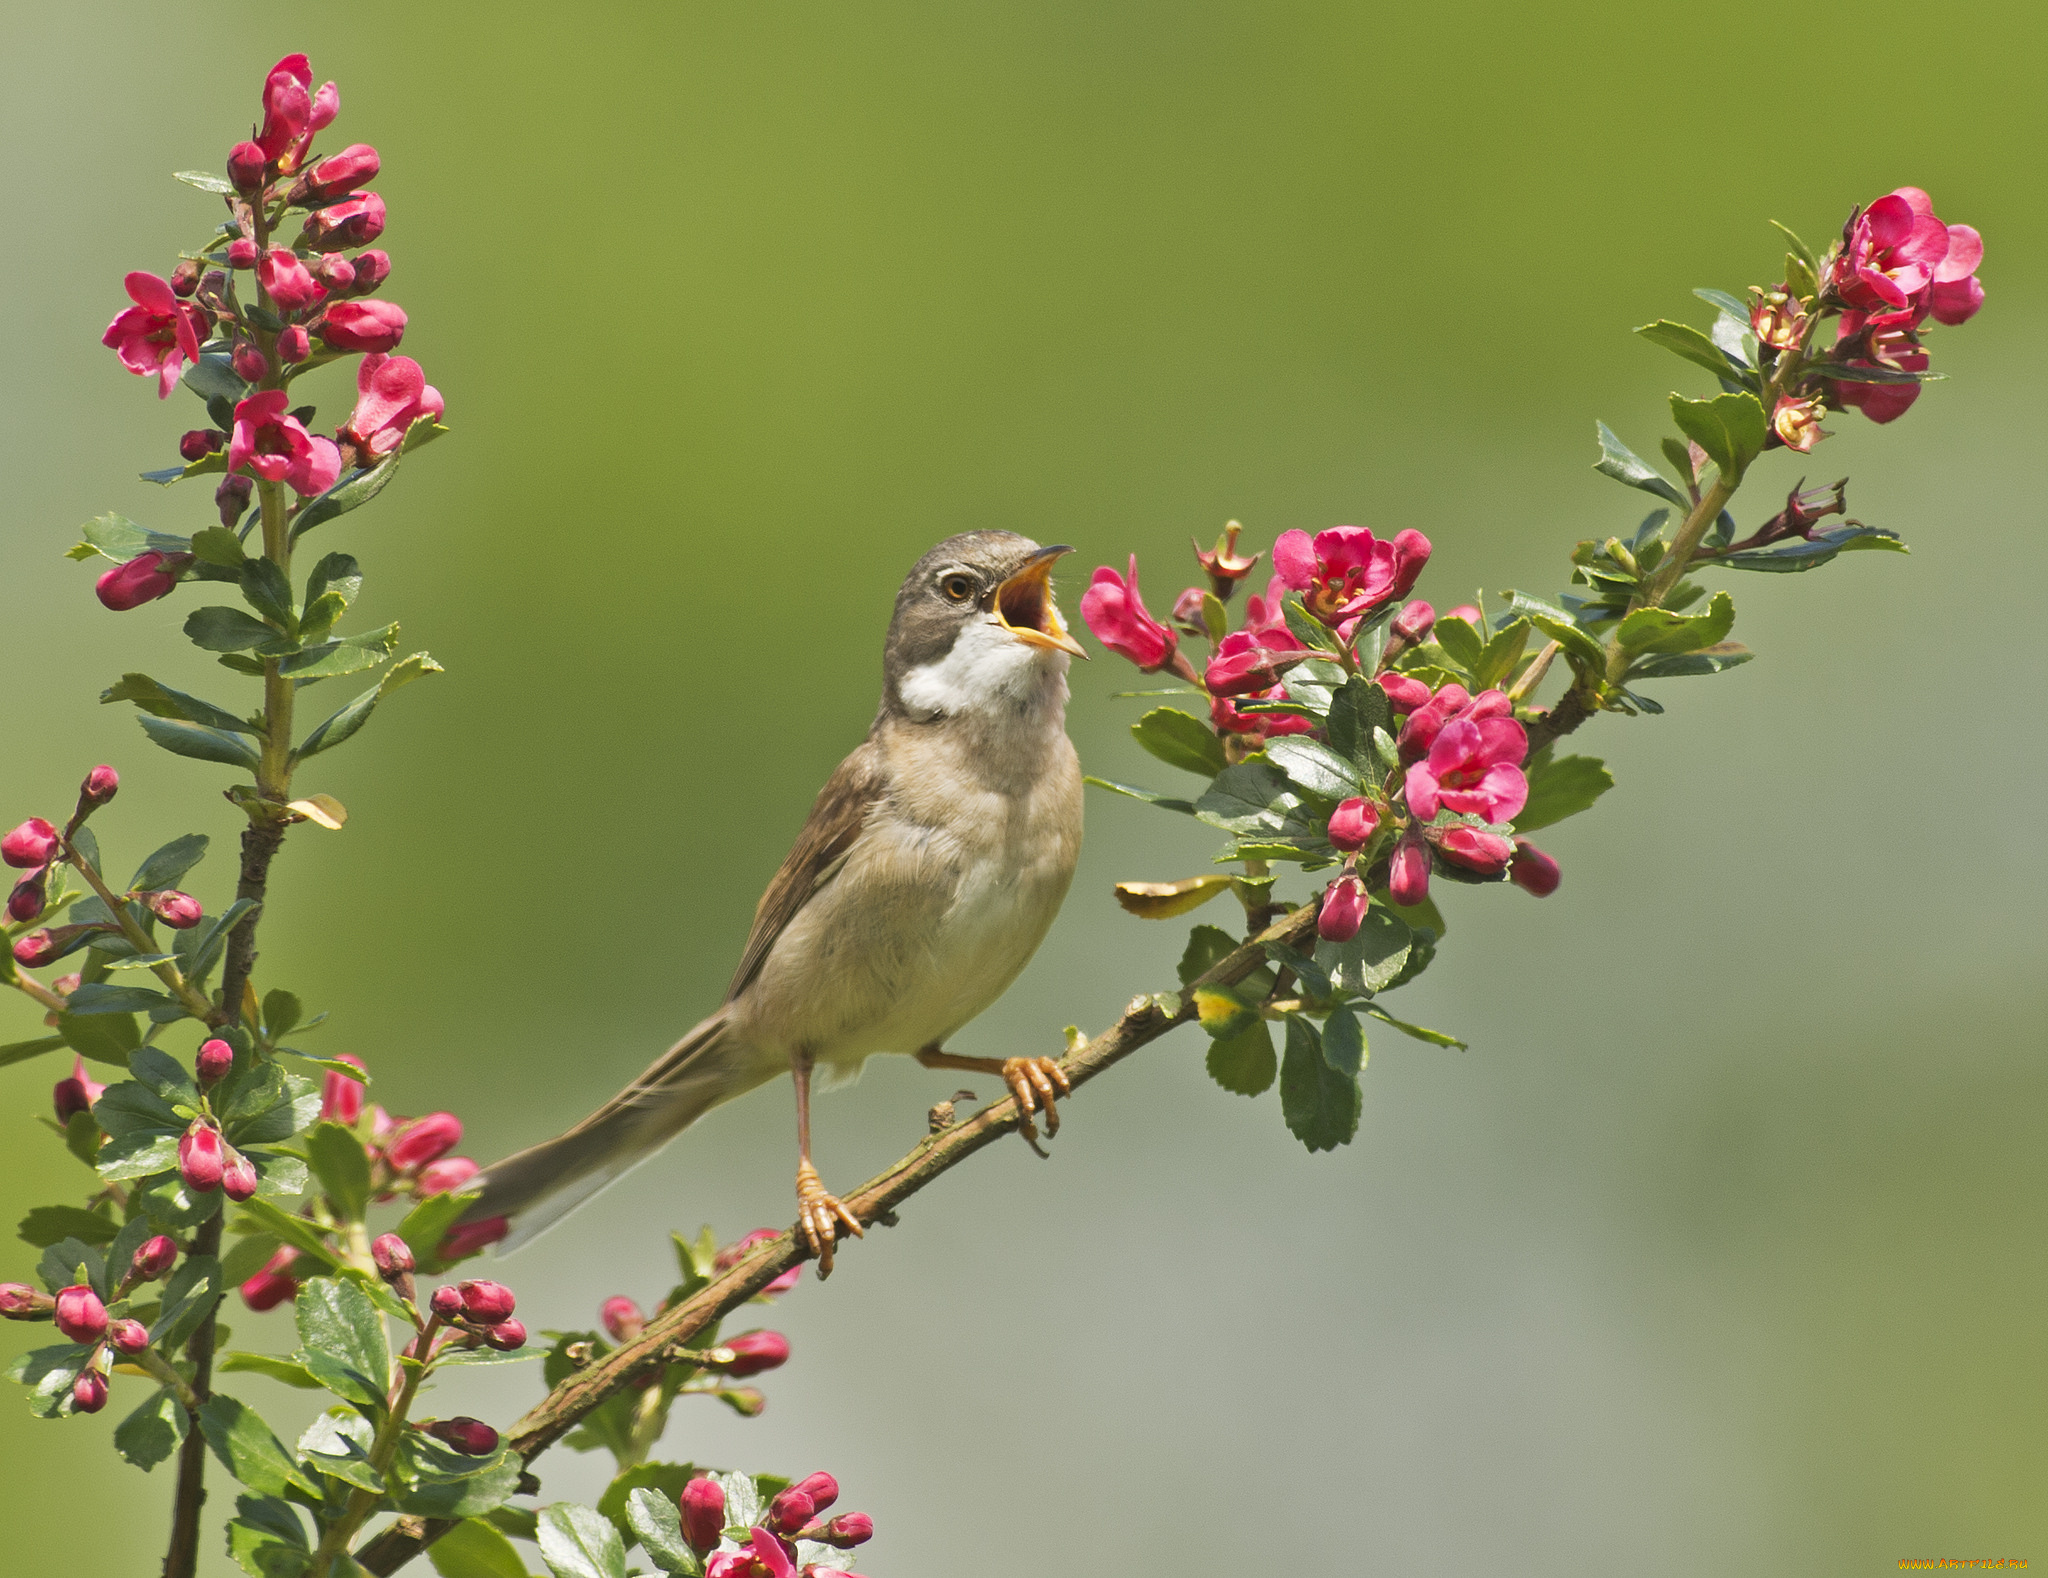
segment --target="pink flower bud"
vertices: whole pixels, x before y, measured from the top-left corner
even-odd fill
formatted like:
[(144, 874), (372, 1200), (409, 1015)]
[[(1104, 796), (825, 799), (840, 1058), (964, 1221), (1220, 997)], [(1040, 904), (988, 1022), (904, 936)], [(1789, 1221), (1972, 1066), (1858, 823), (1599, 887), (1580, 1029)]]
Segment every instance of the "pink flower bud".
[(462, 1454), (477, 1457), (490, 1456), (498, 1450), (500, 1438), (498, 1432), (486, 1423), (468, 1416), (457, 1416), (427, 1424), (422, 1427), (426, 1433)]
[[(324, 1079), (320, 1120), (353, 1127), (359, 1117), (364, 1103), (365, 1086), (363, 1082), (329, 1070)], [(349, 1054), (341, 1054), (337, 1061), (345, 1062), (359, 1069), (363, 1067), (359, 1059)]]
[(249, 506), (253, 490), (253, 480), (246, 476), (230, 475), (222, 480), (216, 490), (215, 501), (222, 526), (233, 529)]
[(318, 131), (330, 124), (338, 114), (339, 98), (336, 84), (330, 81), (322, 85), (314, 95), (308, 123), (309, 130)]
[(1378, 676), (1377, 682), (1385, 692), (1397, 712), (1413, 714), (1429, 703), (1432, 693), (1426, 684), (1410, 676), (1388, 671)]
[(461, 1283), (458, 1288), (464, 1313), (470, 1320), (483, 1325), (495, 1324), (509, 1318), (516, 1308), (516, 1300), (512, 1290), (497, 1282), (485, 1280), (469, 1280)]
[(189, 464), (203, 459), (220, 448), (223, 441), (221, 434), (217, 430), (207, 429), (194, 429), (181, 434), (178, 445), (179, 456)]
[(248, 1308), (256, 1312), (263, 1312), (294, 1299), (298, 1288), (296, 1280), (286, 1274), (295, 1263), (297, 1253), (289, 1248), (279, 1249), (263, 1269), (240, 1285), (240, 1294)]
[(446, 1234), (437, 1247), (437, 1254), (443, 1261), (458, 1261), (479, 1253), (484, 1248), (505, 1238), (510, 1232), (509, 1218), (501, 1215), (458, 1224)]
[(40, 966), (56, 956), (60, 945), (50, 928), (41, 928), (23, 936), (15, 941), (11, 951), (18, 964), (32, 967)]
[(776, 1495), (770, 1503), (765, 1520), (765, 1526), (775, 1533), (789, 1535), (806, 1526), (811, 1520), (816, 1510), (811, 1498), (793, 1485)]
[(1435, 612), (1427, 601), (1418, 599), (1407, 603), (1392, 621), (1392, 633), (1408, 643), (1418, 643), (1426, 639), (1434, 626)]
[(445, 1285), (435, 1289), (430, 1298), (429, 1306), (431, 1313), (446, 1323), (461, 1318), (464, 1312), (464, 1298), (455, 1286)]
[(1342, 802), (1333, 813), (1328, 824), (1328, 839), (1335, 848), (1348, 853), (1360, 850), (1370, 841), (1377, 829), (1379, 818), (1379, 808), (1361, 797), (1353, 797)]
[(219, 1131), (196, 1119), (180, 1140), (178, 1148), (180, 1173), (185, 1183), (198, 1192), (210, 1192), (220, 1186), (226, 1166), (224, 1148)]
[(254, 142), (242, 142), (231, 148), (227, 161), (227, 174), (235, 189), (246, 197), (262, 189), (268, 159), (263, 149)]
[(1428, 849), (1418, 832), (1411, 831), (1403, 836), (1394, 849), (1390, 862), (1389, 895), (1395, 905), (1408, 906), (1419, 904), (1429, 897), (1430, 859)]
[(371, 1245), (373, 1264), (381, 1277), (389, 1282), (415, 1271), (415, 1259), (409, 1246), (403, 1238), (393, 1232), (378, 1237)]
[(1510, 879), (1526, 891), (1539, 898), (1548, 896), (1556, 890), (1562, 879), (1557, 861), (1524, 839), (1517, 837), (1514, 841), (1516, 852), (1510, 865)]
[(1217, 647), (1204, 671), (1203, 684), (1215, 697), (1238, 696), (1271, 689), (1280, 682), (1280, 673), (1294, 664), (1306, 650), (1284, 625), (1256, 629), (1242, 629), (1229, 633)]
[(302, 325), (292, 324), (280, 331), (276, 341), (277, 352), (281, 361), (289, 364), (303, 361), (310, 355), (310, 338), (306, 329)]
[(16, 922), (31, 921), (41, 914), (47, 903), (47, 866), (35, 868), (23, 876), (11, 889), (6, 905), (7, 919)]
[(600, 1318), (605, 1331), (615, 1343), (626, 1343), (639, 1336), (647, 1323), (644, 1313), (631, 1297), (620, 1295), (607, 1299), (601, 1307)]
[(74, 1384), (72, 1392), (75, 1409), (82, 1413), (96, 1413), (104, 1407), (108, 1398), (108, 1385), (104, 1376), (96, 1369), (88, 1369), (81, 1372)]
[[(770, 1227), (751, 1231), (733, 1244), (720, 1248), (714, 1259), (714, 1270), (721, 1273), (741, 1263), (757, 1245), (775, 1240), (782, 1235)], [(780, 1294), (795, 1286), (800, 1277), (802, 1267), (795, 1267), (772, 1280), (762, 1290), (762, 1296)]]
[(226, 1163), (221, 1173), (220, 1184), (225, 1196), (239, 1203), (257, 1194), (259, 1179), (253, 1164), (238, 1151), (228, 1148)]
[(182, 892), (174, 890), (158, 890), (142, 895), (145, 905), (169, 927), (179, 930), (188, 929), (198, 924), (203, 917), (203, 911), (199, 901)]
[(199, 1049), (196, 1059), (196, 1073), (200, 1085), (210, 1087), (226, 1076), (233, 1066), (234, 1054), (232, 1046), (224, 1040), (216, 1038), (205, 1041)]
[(309, 195), (324, 200), (340, 197), (375, 179), (379, 169), (379, 157), (373, 146), (357, 143), (315, 164), (300, 183)]
[(309, 308), (323, 299), (325, 293), (291, 248), (273, 247), (264, 253), (257, 267), (258, 283), (279, 308), (287, 312), (294, 312)]
[(460, 1142), (463, 1131), (461, 1121), (449, 1112), (437, 1112), (412, 1121), (396, 1131), (385, 1147), (385, 1154), (391, 1166), (400, 1173), (410, 1173), (445, 1154)]
[(300, 239), (301, 243), (322, 250), (365, 246), (381, 235), (387, 219), (386, 205), (377, 193), (364, 192), (356, 196), (314, 211), (308, 215)]
[(1108, 567), (1099, 567), (1081, 601), (1081, 614), (1089, 629), (1104, 646), (1134, 662), (1142, 672), (1156, 672), (1168, 666), (1175, 654), (1178, 638), (1172, 629), (1158, 622), (1143, 605), (1139, 592), (1136, 559), (1131, 555), (1127, 578)]
[(37, 1290), (21, 1283), (0, 1284), (0, 1317), (12, 1320), (39, 1320), (49, 1318), (54, 1309), (54, 1300)]
[(178, 1252), (176, 1242), (168, 1236), (158, 1235), (147, 1240), (137, 1249), (131, 1263), (130, 1274), (138, 1282), (156, 1281), (167, 1275), (175, 1263)]
[(485, 1343), (497, 1351), (515, 1351), (524, 1346), (528, 1333), (523, 1323), (515, 1318), (501, 1321), (485, 1330), (483, 1336)]
[(1183, 633), (1198, 637), (1207, 637), (1207, 627), (1204, 615), (1206, 592), (1202, 587), (1189, 587), (1181, 593), (1172, 606), (1171, 618), (1175, 626)]
[(679, 1496), (679, 1511), (684, 1539), (700, 1556), (712, 1550), (720, 1543), (725, 1521), (725, 1496), (721, 1486), (705, 1476), (688, 1481)]
[(95, 1344), (106, 1334), (109, 1322), (103, 1303), (90, 1286), (76, 1285), (60, 1290), (55, 1297), (55, 1320), (58, 1330), (74, 1343)]
[(373, 249), (359, 253), (353, 261), (354, 278), (353, 285), (353, 295), (363, 295), (373, 293), (389, 276), (391, 269), (390, 259), (385, 251)]
[(328, 253), (321, 256), (314, 264), (312, 270), (316, 279), (332, 293), (337, 295), (349, 292), (354, 283), (355, 271), (351, 262), (337, 253)]
[(107, 1087), (91, 1080), (87, 1077), (82, 1057), (75, 1057), (73, 1074), (56, 1083), (53, 1089), (53, 1101), (58, 1123), (67, 1124), (72, 1116), (89, 1110)]
[(822, 1512), (828, 1508), (838, 1499), (839, 1486), (834, 1476), (823, 1471), (818, 1471), (798, 1481), (792, 1488), (801, 1491), (811, 1499), (817, 1511)]
[(422, 1198), (433, 1195), (456, 1192), (470, 1181), (481, 1169), (474, 1160), (466, 1157), (450, 1157), (438, 1160), (421, 1169), (416, 1182), (415, 1195)]
[(236, 270), (248, 270), (256, 268), (261, 253), (255, 241), (247, 238), (238, 238), (228, 243), (227, 256), (230, 267)]
[(386, 301), (348, 301), (338, 303), (328, 309), (320, 329), (322, 337), (331, 345), (341, 350), (383, 353), (395, 349), (402, 340), (408, 317), (396, 304)]
[(1369, 903), (1363, 884), (1356, 874), (1347, 874), (1330, 883), (1326, 890), (1318, 916), (1317, 927), (1319, 935), (1326, 940), (1337, 942), (1347, 941), (1355, 937), (1361, 926)]
[(59, 848), (59, 835), (54, 826), (42, 818), (32, 817), (0, 837), (0, 857), (7, 865), (22, 868), (45, 866)]
[(255, 141), (268, 161), (277, 159), (308, 131), (312, 108), (307, 78), (300, 78), (297, 68), (304, 65), (304, 56), (289, 56), (270, 72), (263, 91), (263, 119)]
[(130, 1357), (140, 1354), (150, 1346), (149, 1329), (138, 1321), (130, 1319), (112, 1321), (108, 1329), (108, 1339), (113, 1348), (125, 1355)]
[(721, 1346), (732, 1351), (736, 1357), (731, 1363), (718, 1367), (735, 1378), (743, 1378), (781, 1366), (789, 1358), (790, 1346), (785, 1336), (770, 1330), (755, 1330), (721, 1341)]
[(1511, 840), (1465, 824), (1457, 824), (1429, 830), (1429, 838), (1446, 860), (1460, 867), (1488, 875), (1496, 875), (1505, 870), (1515, 850)]
[(231, 356), (231, 363), (236, 374), (251, 383), (258, 382), (266, 376), (269, 370), (269, 363), (260, 350), (248, 342), (241, 342), (235, 346)]
[(170, 279), (173, 294), (180, 299), (189, 299), (195, 294), (199, 286), (202, 270), (197, 260), (183, 259), (174, 267)]
[(873, 1521), (866, 1513), (852, 1512), (833, 1518), (819, 1537), (821, 1541), (841, 1549), (850, 1549), (868, 1541), (873, 1536)]
[(81, 801), (93, 807), (103, 806), (114, 798), (119, 789), (119, 776), (111, 766), (103, 764), (94, 767), (82, 783), (80, 791)]
[(127, 611), (167, 595), (176, 587), (180, 574), (192, 561), (192, 555), (163, 553), (152, 549), (103, 573), (95, 582), (95, 593), (104, 606), (113, 611)]

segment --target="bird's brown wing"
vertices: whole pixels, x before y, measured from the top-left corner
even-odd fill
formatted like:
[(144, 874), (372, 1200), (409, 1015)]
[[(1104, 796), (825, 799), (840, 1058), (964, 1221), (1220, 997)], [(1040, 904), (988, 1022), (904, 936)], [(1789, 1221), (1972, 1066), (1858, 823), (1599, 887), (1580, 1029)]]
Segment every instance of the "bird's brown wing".
[(778, 937), (810, 898), (832, 877), (864, 827), (869, 814), (886, 790), (879, 749), (872, 736), (841, 763), (821, 791), (792, 849), (761, 898), (748, 940), (724, 1001), (732, 1002), (756, 976)]

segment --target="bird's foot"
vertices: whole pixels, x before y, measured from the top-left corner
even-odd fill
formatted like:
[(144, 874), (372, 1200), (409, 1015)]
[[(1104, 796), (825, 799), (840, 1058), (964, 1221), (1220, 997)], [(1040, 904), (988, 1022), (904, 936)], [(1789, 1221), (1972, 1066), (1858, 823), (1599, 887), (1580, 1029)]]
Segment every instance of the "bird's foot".
[(1002, 1060), (1000, 1073), (1020, 1109), (1020, 1130), (1027, 1140), (1035, 1143), (1037, 1137), (1033, 1119), (1042, 1106), (1048, 1139), (1057, 1133), (1060, 1121), (1055, 1097), (1071, 1095), (1072, 1087), (1067, 1075), (1057, 1059), (1049, 1057), (1013, 1057)]
[(842, 1227), (856, 1237), (864, 1237), (864, 1229), (845, 1203), (826, 1191), (818, 1174), (808, 1160), (803, 1160), (797, 1170), (796, 1187), (799, 1209), (796, 1231), (818, 1260), (818, 1277), (822, 1280), (832, 1272), (835, 1242)]

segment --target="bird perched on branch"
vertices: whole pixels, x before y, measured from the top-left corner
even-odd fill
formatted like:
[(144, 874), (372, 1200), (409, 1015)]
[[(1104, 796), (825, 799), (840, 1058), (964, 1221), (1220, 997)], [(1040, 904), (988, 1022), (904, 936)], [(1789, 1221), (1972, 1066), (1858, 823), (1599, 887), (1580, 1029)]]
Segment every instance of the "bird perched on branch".
[(1048, 577), (1067, 546), (1042, 547), (1009, 531), (977, 531), (946, 539), (922, 558), (899, 589), (885, 648), (883, 698), (867, 739), (835, 770), (761, 901), (725, 1001), (612, 1100), (564, 1134), (485, 1168), (467, 1187), (481, 1192), (464, 1221), (510, 1218), (509, 1244), (525, 1241), (651, 1155), (707, 1110), (788, 1071), (796, 1093), (798, 1231), (828, 1275), (838, 1232), (863, 1232), (853, 1214), (825, 1189), (810, 1159), (809, 1100), (814, 1073), (848, 1080), (874, 1052), (911, 1053), (929, 1067), (1000, 1074), (1029, 1119), (1042, 1108), (1049, 1133), (1068, 1082), (1054, 1058), (968, 1058), (943, 1051), (944, 1041), (997, 999), (1021, 971), (1048, 930), (1071, 881), (1082, 833), (1082, 778), (1064, 723), (1069, 655), (1087, 656), (1060, 619)]

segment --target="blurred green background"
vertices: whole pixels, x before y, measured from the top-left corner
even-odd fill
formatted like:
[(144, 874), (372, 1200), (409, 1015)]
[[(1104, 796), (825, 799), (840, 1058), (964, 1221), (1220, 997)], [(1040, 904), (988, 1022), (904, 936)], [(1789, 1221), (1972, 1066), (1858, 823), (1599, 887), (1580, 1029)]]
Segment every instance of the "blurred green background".
[[(344, 97), (330, 141), (381, 149), (396, 300), (457, 433), (331, 536), (367, 567), (361, 612), (448, 665), (300, 781), (349, 805), (346, 832), (299, 831), (279, 864), (260, 975), (334, 1011), (319, 1049), (364, 1056), (392, 1109), (456, 1108), (486, 1160), (583, 1113), (717, 1000), (756, 899), (827, 771), (867, 725), (891, 591), (925, 546), (958, 529), (997, 525), (1080, 545), (1066, 607), (1089, 567), (1138, 550), (1156, 608), (1183, 582), (1187, 535), (1352, 523), (1427, 531), (1438, 606), (1513, 584), (1555, 592), (1572, 541), (1634, 526), (1643, 505), (1590, 472), (1596, 415), (1653, 454), (1665, 393), (1706, 381), (1627, 330), (1778, 275), (1771, 217), (1823, 242), (1851, 204), (1911, 181), (1988, 238), (1984, 314), (1932, 341), (1944, 383), (1888, 431), (1845, 413), (1813, 462), (1766, 461), (1736, 511), (1749, 524), (1799, 475), (1852, 475), (1852, 512), (1906, 533), (1915, 557), (1855, 556), (1808, 578), (1729, 577), (1759, 661), (1724, 678), (1663, 684), (1665, 718), (1600, 721), (1578, 737), (1621, 781), (1596, 813), (1544, 837), (1567, 871), (1555, 898), (1454, 889), (1447, 951), (1405, 1010), (1470, 1037), (1463, 1055), (1379, 1037), (1357, 1143), (1311, 1159), (1260, 1102), (1210, 1087), (1186, 1031), (1086, 1091), (1045, 1164), (1009, 1144), (947, 1180), (772, 1313), (796, 1347), (759, 1421), (683, 1412), (667, 1455), (796, 1473), (829, 1466), (881, 1530), (867, 1565), (893, 1578), (1050, 1572), (1865, 1573), (1916, 1555), (2048, 1557), (2042, 878), (2039, 444), (2044, 422), (2042, 11), (1868, 4), (1827, 23), (1766, 4), (1369, 7), (1328, 2), (530, 6), (212, 21), (136, 5), (6, 8), (0, 189), (17, 259), (0, 311), (0, 613), (8, 675), (0, 821), (60, 812), (85, 766), (114, 761), (126, 785), (100, 836), (120, 861), (188, 828), (233, 838), (222, 771), (158, 753), (97, 691), (131, 667), (226, 698), (238, 687), (176, 634), (190, 595), (117, 619), (60, 552), (105, 508), (181, 532), (209, 518), (209, 492), (142, 485), (198, 406), (157, 402), (96, 343), (131, 267), (161, 271), (216, 211), (168, 172), (221, 164), (277, 55), (301, 47)], [(587, 1325), (604, 1295), (666, 1288), (666, 1230), (789, 1220), (790, 1096), (777, 1084), (717, 1114), (634, 1180), (502, 1267), (535, 1327)], [(1060, 1025), (1102, 1026), (1133, 991), (1167, 986), (1183, 930), (1122, 917), (1109, 884), (1203, 870), (1213, 840), (1179, 820), (1096, 794), (1078, 884), (1038, 961), (957, 1051), (1053, 1050)], [(136, 1382), (100, 1418), (48, 1426), (0, 1397), (10, 1570), (76, 1569), (89, 1517), (95, 1573), (154, 1572), (168, 1491), (106, 1450)], [(885, 1059), (819, 1115), (827, 1181), (849, 1185), (906, 1149), (953, 1080)], [(0, 1184), (9, 1210), (77, 1189), (82, 1175), (39, 1125), (56, 1059), (4, 1070)], [(1128, 739), (1130, 670), (1112, 658), (1077, 672), (1071, 729), (1093, 771), (1165, 781)], [(500, 1371), (439, 1405), (507, 1420), (538, 1393), (534, 1375)], [(597, 1462), (557, 1450), (541, 1463), (548, 1496), (595, 1496)], [(296, 1430), (306, 1399), (247, 1379), (241, 1392)], [(288, 1321), (238, 1313), (241, 1340), (285, 1347)], [(330, 428), (349, 400), (332, 372), (317, 393)], [(231, 875), (218, 856), (195, 883), (212, 906)], [(37, 1029), (17, 1001), (0, 1041)]]

